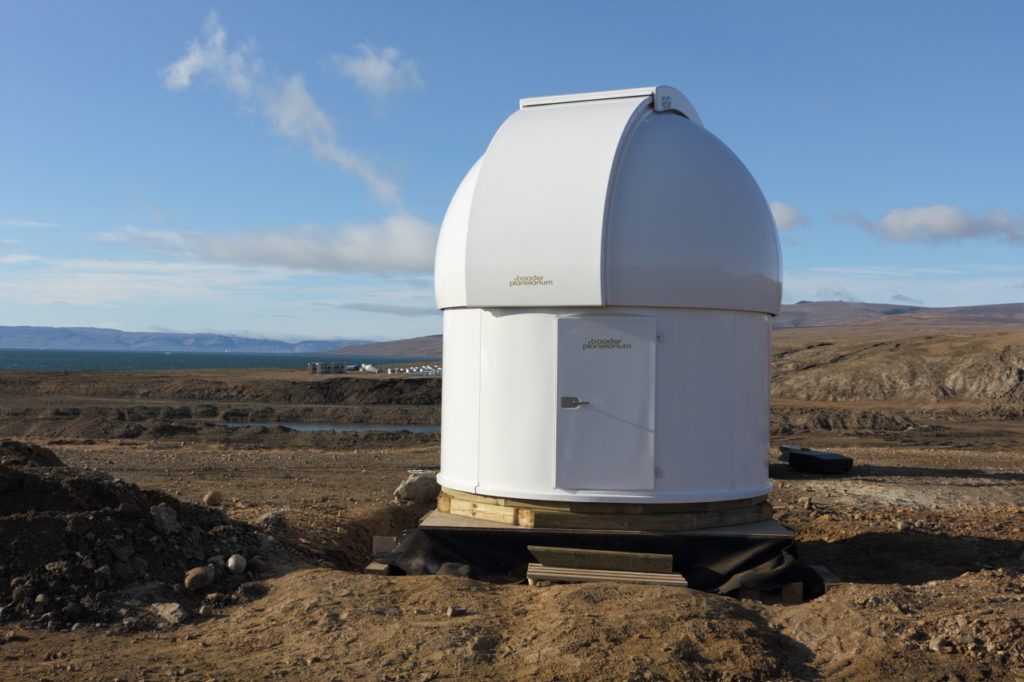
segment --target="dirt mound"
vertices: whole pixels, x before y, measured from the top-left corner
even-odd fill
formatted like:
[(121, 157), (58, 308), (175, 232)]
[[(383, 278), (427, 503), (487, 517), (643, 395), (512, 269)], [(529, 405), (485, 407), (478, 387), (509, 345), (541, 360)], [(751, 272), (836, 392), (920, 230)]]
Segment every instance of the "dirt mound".
[(7, 465), (16, 465), (50, 467), (61, 467), (65, 465), (57, 455), (47, 448), (33, 444), (10, 440), (5, 440), (0, 443), (0, 464)]
[(901, 431), (913, 428), (918, 424), (905, 414), (887, 412), (880, 410), (843, 410), (784, 408), (777, 408), (771, 411), (771, 432), (773, 436), (782, 436), (807, 431)]
[[(117, 480), (99, 472), (62, 467), (0, 465), (0, 537), (8, 538), (0, 566), (0, 621), (29, 620), (40, 626), (56, 628), (84, 622), (120, 622), (129, 627), (144, 627), (162, 622), (150, 605), (157, 603), (177, 603), (179, 613), (164, 620), (186, 620), (204, 602), (222, 603), (246, 601), (259, 594), (259, 587), (248, 584), (273, 562), (293, 562), (299, 559), (255, 526), (229, 520), (222, 511), (182, 502), (171, 496)], [(182, 583), (186, 570), (212, 564), (214, 579), (206, 590), (188, 590)], [(22, 443), (4, 444), (5, 450), (35, 453), (42, 450), (47, 461), (60, 461), (47, 450)], [(235, 575), (224, 562), (235, 553), (247, 558), (248, 570)]]

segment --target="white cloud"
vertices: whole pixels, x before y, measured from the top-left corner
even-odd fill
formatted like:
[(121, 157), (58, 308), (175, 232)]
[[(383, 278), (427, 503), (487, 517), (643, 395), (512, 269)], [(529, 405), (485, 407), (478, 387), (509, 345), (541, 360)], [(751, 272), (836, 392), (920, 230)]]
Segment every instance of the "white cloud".
[(816, 295), (816, 300), (835, 301), (858, 301), (859, 299), (848, 291), (845, 287), (835, 283), (830, 283), (818, 288)]
[(124, 226), (118, 230), (98, 234), (94, 239), (98, 241), (112, 243), (130, 243), (154, 252), (181, 254), (187, 252), (187, 243), (181, 234), (175, 232), (158, 230), (145, 230), (130, 224)]
[(249, 54), (252, 50), (252, 45), (244, 45), (231, 52), (226, 48), (227, 38), (226, 33), (220, 24), (218, 14), (212, 10), (203, 23), (202, 32), (204, 38), (201, 43), (197, 38), (190, 41), (185, 55), (160, 71), (166, 87), (171, 90), (180, 90), (190, 86), (194, 77), (207, 71), (223, 87), (237, 94), (248, 94), (252, 87), (253, 78), (260, 70), (259, 61), (250, 61)]
[(11, 265), (23, 264), (36, 261), (38, 257), (26, 254), (8, 254), (4, 255), (0, 255), (0, 264)]
[(59, 227), (57, 223), (28, 220), (12, 219), (0, 219), (0, 226), (7, 227)]
[(809, 270), (818, 273), (829, 273), (855, 279), (908, 278), (913, 276), (910, 270), (896, 268), (885, 266), (816, 266)]
[(264, 74), (261, 63), (251, 56), (254, 49), (252, 42), (231, 51), (227, 48), (227, 36), (215, 11), (211, 12), (202, 25), (201, 38), (190, 41), (185, 55), (160, 71), (165, 87), (171, 90), (180, 90), (190, 87), (194, 80), (202, 76), (218, 86), (236, 95), (246, 104), (254, 107), (266, 116), (277, 134), (306, 144), (313, 155), (361, 178), (379, 199), (394, 204), (400, 203), (396, 183), (381, 175), (369, 161), (338, 143), (335, 128), (330, 118), (319, 106), (308, 91), (301, 75), (296, 74), (284, 79), (276, 79)]
[(856, 267), (822, 267), (787, 271), (783, 277), (785, 301), (833, 299), (883, 302), (887, 301), (913, 303), (912, 299), (934, 305), (950, 306), (1020, 302), (1020, 275), (1007, 273), (992, 274), (992, 266), (980, 264), (966, 264), (957, 270), (934, 272), (927, 268), (902, 269), (893, 267), (864, 266)]
[(976, 216), (961, 208), (946, 204), (927, 206), (889, 209), (878, 221), (871, 220), (856, 211), (842, 217), (846, 220), (855, 223), (879, 236), (882, 240), (906, 243), (919, 242), (945, 242), (994, 236), (1002, 237), (1012, 242), (1024, 242), (1024, 219), (1012, 217), (1006, 210), (998, 208), (991, 209), (983, 215)]
[(103, 235), (104, 240), (128, 242), (153, 251), (164, 252), (173, 250), (190, 257), (210, 262), (249, 265), (272, 265), (290, 269), (354, 273), (427, 272), (432, 269), (438, 228), (408, 214), (397, 214), (376, 222), (344, 225), (332, 230), (316, 225), (305, 225), (279, 230), (230, 234), (187, 232), (146, 231), (130, 226)]
[(80, 259), (51, 260), (35, 259), (36, 271), (11, 274), (5, 271), (0, 272), (0, 289), (17, 286), (19, 303), (31, 305), (85, 305), (108, 306), (123, 302), (150, 301), (154, 303), (173, 301), (209, 302), (214, 300), (227, 301), (233, 299), (238, 291), (286, 280), (289, 274), (281, 269), (245, 268), (212, 264), (186, 263), (163, 263), (151, 261), (123, 261), (84, 258)]
[(781, 230), (787, 230), (791, 228), (808, 224), (808, 219), (795, 208), (782, 202), (776, 201), (772, 201), (769, 205), (777, 227)]
[(438, 315), (440, 313), (437, 309), (421, 307), (386, 304), (362, 303), (331, 304), (329, 303), (317, 303), (316, 305), (367, 312), (381, 313), (406, 317), (412, 317)]
[(402, 60), (397, 49), (390, 47), (377, 48), (366, 44), (360, 44), (356, 47), (363, 53), (357, 56), (341, 55), (332, 55), (331, 59), (341, 73), (352, 78), (361, 86), (377, 97), (382, 97), (390, 93), (423, 88), (424, 84), (419, 74), (416, 63), (411, 60)]

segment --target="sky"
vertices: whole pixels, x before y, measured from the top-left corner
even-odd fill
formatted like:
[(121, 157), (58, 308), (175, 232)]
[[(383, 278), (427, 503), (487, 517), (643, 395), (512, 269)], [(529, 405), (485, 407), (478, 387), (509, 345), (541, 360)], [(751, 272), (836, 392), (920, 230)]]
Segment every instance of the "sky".
[(436, 236), (451, 194), (521, 97), (670, 84), (688, 96), (709, 129), (744, 161), (772, 206), (782, 241), (785, 302), (841, 300), (944, 306), (1024, 302), (1024, 40), (1024, 2), (539, 2), (95, 2), (0, 2), (0, 325), (108, 327), (133, 331), (213, 332), (282, 339), (401, 338), (440, 333), (431, 275)]

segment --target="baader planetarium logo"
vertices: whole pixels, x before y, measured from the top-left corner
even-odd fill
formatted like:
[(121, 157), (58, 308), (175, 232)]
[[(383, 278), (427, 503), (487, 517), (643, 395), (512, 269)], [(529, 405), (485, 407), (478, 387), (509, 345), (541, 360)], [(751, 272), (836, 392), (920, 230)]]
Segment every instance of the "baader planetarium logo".
[(542, 275), (517, 275), (514, 279), (509, 282), (509, 287), (526, 286), (551, 286), (554, 282)]
[(607, 339), (600, 339), (592, 338), (581, 346), (583, 350), (602, 349), (607, 349), (622, 350), (632, 348), (631, 344), (625, 343), (620, 339), (609, 338)]

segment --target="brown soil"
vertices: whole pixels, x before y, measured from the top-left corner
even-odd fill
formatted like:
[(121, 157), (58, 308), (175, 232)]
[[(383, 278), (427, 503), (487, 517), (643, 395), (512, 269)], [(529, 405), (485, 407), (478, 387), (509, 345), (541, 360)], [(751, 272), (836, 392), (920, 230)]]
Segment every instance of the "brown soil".
[[(305, 410), (318, 422), (328, 410), (434, 410), (439, 382), (367, 384), (350, 388), (340, 379), (259, 370), (203, 373), (5, 373), (0, 378), (0, 436), (49, 447), (66, 466), (5, 459), (3, 470), (66, 502), (70, 491), (98, 486), (113, 496), (79, 495), (90, 508), (0, 512), (4, 524), (27, 524), (28, 531), (2, 530), (6, 559), (1, 559), (4, 603), (0, 618), (0, 678), (7, 680), (275, 679), (506, 680), (1024, 679), (1024, 515), (1021, 401), (1013, 391), (1003, 397), (856, 394), (846, 403), (784, 395), (773, 411), (773, 440), (828, 448), (855, 457), (853, 472), (831, 477), (802, 474), (773, 462), (775, 516), (796, 532), (805, 562), (829, 566), (845, 583), (810, 603), (785, 607), (676, 588), (599, 584), (540, 587), (491, 585), (453, 576), (381, 577), (361, 574), (373, 535), (392, 535), (413, 525), (421, 510), (391, 503), (391, 492), (410, 468), (438, 464), (437, 436), (373, 433), (362, 436), (211, 426), (233, 410), (271, 410), (275, 416)], [(59, 547), (92, 531), (99, 541), (123, 535), (142, 556), (163, 591), (155, 598), (182, 604), (187, 620), (176, 626), (154, 616), (147, 600), (99, 595), (95, 583), (82, 593), (109, 610), (44, 618), (32, 602), (12, 604), (10, 579), (28, 574), (55, 597), (67, 593), (46, 565), (95, 551), (95, 546)], [(236, 549), (268, 560), (268, 572), (233, 578), (223, 575), (208, 589), (220, 598), (175, 590), (192, 555)], [(149, 509), (155, 499), (177, 508), (184, 525), (199, 528), (198, 546), (179, 537), (176, 552), (153, 544)], [(223, 512), (196, 505), (211, 488), (224, 494)], [(91, 514), (89, 530), (68, 534), (70, 516)], [(39, 547), (32, 553), (9, 549), (31, 536)], [(465, 616), (446, 617), (449, 605), (466, 608)], [(139, 424), (136, 435), (107, 430)], [(232, 529), (232, 542), (222, 539), (218, 526)]]

